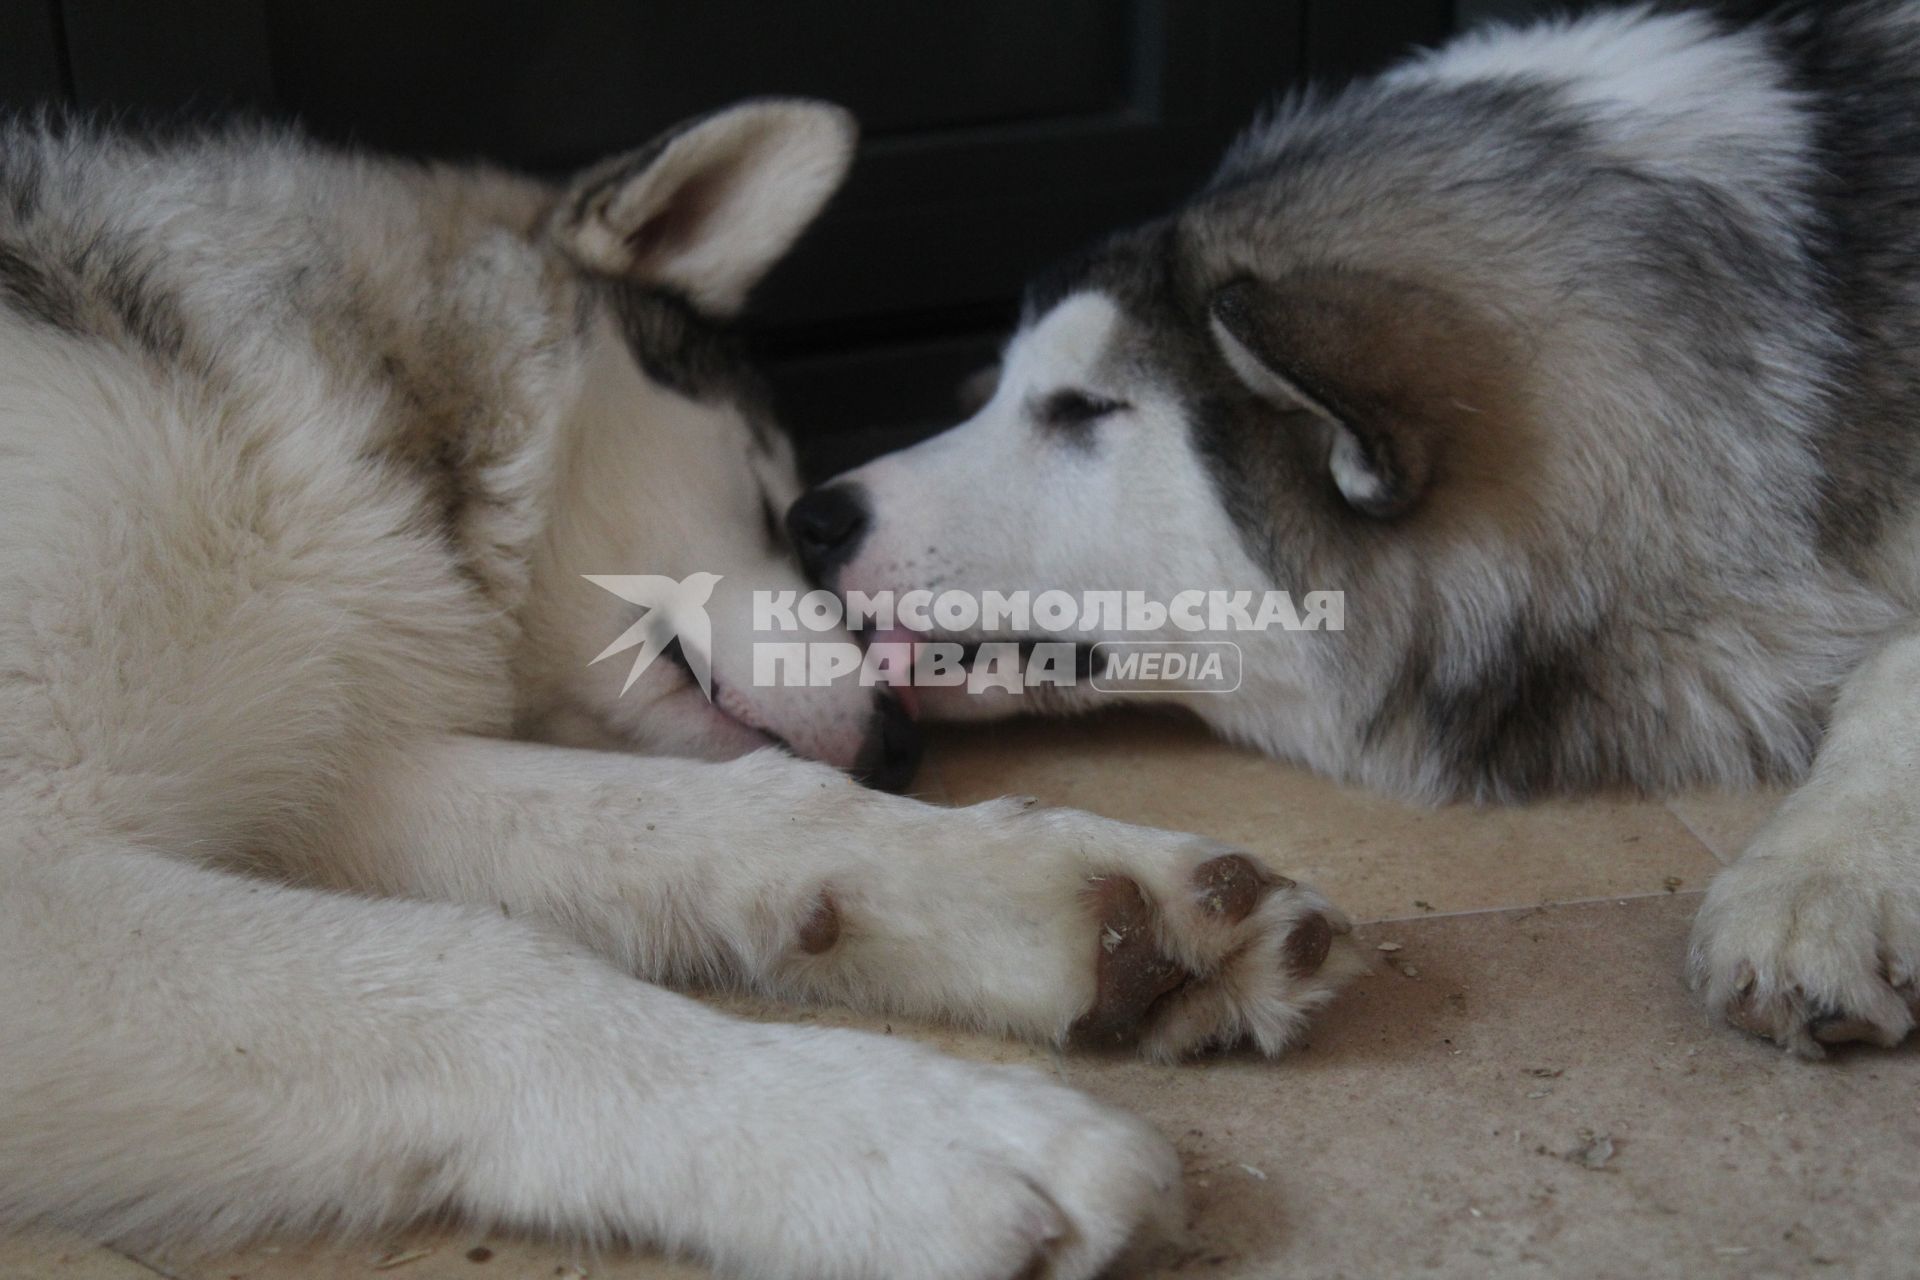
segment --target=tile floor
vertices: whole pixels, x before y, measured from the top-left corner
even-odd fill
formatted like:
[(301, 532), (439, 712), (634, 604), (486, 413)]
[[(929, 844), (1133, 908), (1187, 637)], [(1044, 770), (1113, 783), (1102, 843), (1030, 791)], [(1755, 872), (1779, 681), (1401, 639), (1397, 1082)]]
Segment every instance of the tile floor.
[[(949, 733), (937, 742), (921, 784), (928, 798), (963, 803), (1009, 791), (1235, 840), (1324, 889), (1358, 918), (1380, 964), (1324, 1015), (1308, 1045), (1279, 1063), (1236, 1054), (1174, 1068), (1066, 1055), (930, 1028), (894, 1027), (975, 1057), (1032, 1061), (1101, 1097), (1143, 1113), (1176, 1141), (1187, 1161), (1191, 1234), (1135, 1275), (1153, 1278), (1590, 1276), (1595, 1277), (1893, 1277), (1920, 1274), (1920, 1058), (1913, 1049), (1803, 1064), (1704, 1020), (1678, 978), (1686, 930), (1703, 884), (1765, 817), (1770, 797), (1697, 796), (1662, 804), (1599, 800), (1512, 810), (1417, 810), (1329, 784), (1217, 744), (1179, 721), (1122, 719), (992, 727)], [(537, 1242), (429, 1231), (357, 1248), (265, 1247), (211, 1260), (133, 1257), (48, 1234), (0, 1242), (0, 1276), (65, 1280), (343, 1280), (391, 1276), (398, 1280), (683, 1280), (704, 1272), (638, 1255), (589, 1255)], [(742, 1013), (774, 1017), (770, 1008), (734, 1001)]]

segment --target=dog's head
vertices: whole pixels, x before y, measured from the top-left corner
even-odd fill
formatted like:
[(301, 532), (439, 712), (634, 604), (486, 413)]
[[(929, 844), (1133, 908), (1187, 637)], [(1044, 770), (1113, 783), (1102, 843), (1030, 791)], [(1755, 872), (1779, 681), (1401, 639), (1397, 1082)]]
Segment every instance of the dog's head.
[[(813, 573), (842, 592), (929, 590), (1132, 593), (1164, 604), (1187, 592), (1286, 592), (1297, 606), (1315, 591), (1345, 592), (1345, 630), (1186, 631), (1167, 620), (1150, 632), (1106, 626), (1118, 616), (1083, 607), (1073, 636), (1085, 649), (1102, 640), (1231, 640), (1244, 654), (1240, 691), (1153, 690), (1154, 701), (1184, 703), (1227, 732), (1332, 770), (1349, 773), (1358, 728), (1427, 623), (1421, 560), (1497, 556), (1533, 502), (1524, 489), (1531, 448), (1509, 336), (1446, 289), (1418, 278), (1329, 263), (1257, 271), (1218, 247), (1213, 226), (1175, 218), (1111, 239), (1034, 286), (988, 399), (968, 421), (924, 443), (870, 463), (805, 496), (789, 520)], [(1114, 699), (1081, 682), (1011, 697), (921, 691), (929, 713), (964, 717), (1018, 709), (1070, 710)], [(1354, 675), (1371, 660), (1365, 688)]]
[[(1219, 729), (1326, 771), (1425, 795), (1509, 795), (1626, 782), (1652, 788), (1790, 777), (1805, 765), (1831, 685), (1885, 617), (1837, 558), (1823, 558), (1797, 530), (1855, 527), (1854, 484), (1821, 481), (1825, 329), (1804, 237), (1762, 193), (1800, 189), (1772, 159), (1773, 132), (1719, 120), (1684, 155), (1672, 134), (1583, 115), (1546, 86), (1456, 81), (1418, 66), (1333, 96), (1301, 95), (1241, 139), (1207, 188), (1168, 218), (1111, 239), (1034, 288), (990, 400), (949, 433), (850, 473), (791, 513), (814, 571), (844, 590), (971, 588), (1138, 592), (1164, 603), (1181, 590), (1343, 591), (1344, 631), (1243, 630), (1244, 687), (1233, 695), (1179, 695)], [(984, 701), (943, 696), (926, 706), (980, 712)], [(999, 709), (1050, 707), (1057, 700), (1007, 696)], [(1080, 686), (1062, 699), (1085, 707), (1107, 697)]]
[(732, 324), (751, 290), (816, 216), (842, 181), (852, 158), (856, 129), (845, 111), (819, 103), (764, 99), (675, 128), (649, 146), (592, 168), (557, 195), (545, 231), (564, 269), (578, 276), (587, 355), (528, 618), (527, 731), (580, 745), (617, 745), (719, 759), (775, 743), (858, 772), (878, 785), (904, 786), (917, 758), (917, 736), (896, 703), (851, 683), (803, 688), (757, 678), (754, 592), (808, 589), (779, 519), (800, 488), (792, 448), (773, 420), (764, 387), (745, 360)]

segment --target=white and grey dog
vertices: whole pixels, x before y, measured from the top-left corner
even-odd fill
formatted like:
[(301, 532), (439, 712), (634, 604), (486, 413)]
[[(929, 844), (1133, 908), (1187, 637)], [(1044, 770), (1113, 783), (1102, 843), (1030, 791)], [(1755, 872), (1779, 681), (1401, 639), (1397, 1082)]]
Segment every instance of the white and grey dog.
[[(775, 520), (799, 486), (724, 323), (841, 182), (854, 137), (841, 111), (770, 100), (710, 117), (558, 188), (499, 174), (335, 155), (279, 135), (225, 135), (160, 146), (63, 126), (17, 125), (0, 135), (0, 1225), (49, 1218), (112, 1237), (209, 1246), (270, 1228), (360, 1230), (435, 1212), (693, 1251), (741, 1275), (838, 1278), (1089, 1276), (1179, 1201), (1174, 1152), (1145, 1126), (1033, 1072), (965, 1063), (877, 1034), (737, 1022), (645, 981), (732, 983), (785, 997), (936, 1016), (1039, 1038), (1135, 1038), (1161, 1056), (1242, 1037), (1277, 1052), (1353, 963), (1340, 916), (1310, 891), (1207, 841), (1005, 802), (950, 811), (860, 787), (833, 764), (897, 784), (911, 767), (912, 728), (868, 689), (755, 687), (747, 589), (805, 585)], [(713, 589), (713, 652), (650, 665), (624, 697), (620, 664), (590, 662), (638, 613), (583, 574), (663, 574)], [(711, 659), (711, 705), (685, 669)]]
[[(1740, 861), (1714, 882), (1694, 934), (1692, 973), (1714, 1009), (1809, 1056), (1833, 1040), (1896, 1044), (1912, 1030), (1920, 969), (1920, 284), (1920, 4), (1870, 0), (1709, 13), (1642, 6), (1584, 19), (1475, 34), (1338, 95), (1296, 98), (1241, 138), (1210, 185), (1175, 214), (1107, 241), (1035, 286), (990, 401), (967, 423), (804, 498), (790, 519), (816, 574), (845, 591), (1130, 589), (1162, 599), (1192, 588), (1343, 589), (1344, 632), (1246, 634), (1243, 690), (1185, 700), (1223, 734), (1331, 774), (1430, 799), (1504, 799), (1611, 786), (1650, 790), (1805, 779)], [(1085, 686), (1043, 700), (1001, 698), (993, 709), (1089, 707)]]

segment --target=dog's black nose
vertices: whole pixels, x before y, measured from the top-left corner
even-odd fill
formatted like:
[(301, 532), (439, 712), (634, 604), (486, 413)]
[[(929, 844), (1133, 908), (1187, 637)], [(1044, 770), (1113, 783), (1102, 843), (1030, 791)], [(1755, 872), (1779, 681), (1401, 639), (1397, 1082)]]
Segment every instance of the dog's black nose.
[(876, 719), (860, 751), (852, 772), (857, 780), (872, 788), (893, 793), (902, 793), (914, 778), (921, 759), (923, 743), (916, 723), (896, 698), (882, 694)]
[(853, 558), (868, 528), (869, 515), (864, 493), (858, 485), (842, 483), (818, 487), (801, 496), (788, 511), (786, 519), (789, 535), (807, 572), (817, 581), (827, 584), (830, 573)]

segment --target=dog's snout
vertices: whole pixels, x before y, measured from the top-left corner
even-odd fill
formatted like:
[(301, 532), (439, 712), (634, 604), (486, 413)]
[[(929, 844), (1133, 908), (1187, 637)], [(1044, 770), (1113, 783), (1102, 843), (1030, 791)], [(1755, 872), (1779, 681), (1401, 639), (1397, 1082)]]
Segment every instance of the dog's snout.
[(853, 558), (871, 522), (864, 492), (857, 485), (841, 483), (818, 487), (801, 496), (787, 512), (787, 526), (790, 537), (808, 574), (824, 584), (832, 572)]
[(898, 700), (890, 696), (881, 696), (877, 713), (852, 771), (857, 780), (874, 789), (896, 793), (903, 792), (915, 776), (921, 759), (923, 744), (920, 732), (915, 722)]

